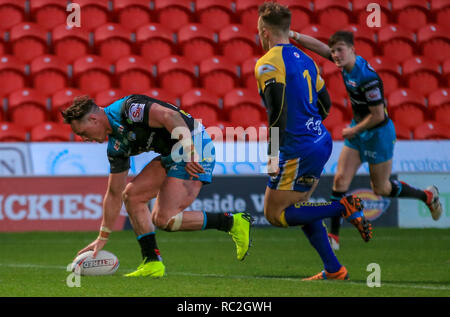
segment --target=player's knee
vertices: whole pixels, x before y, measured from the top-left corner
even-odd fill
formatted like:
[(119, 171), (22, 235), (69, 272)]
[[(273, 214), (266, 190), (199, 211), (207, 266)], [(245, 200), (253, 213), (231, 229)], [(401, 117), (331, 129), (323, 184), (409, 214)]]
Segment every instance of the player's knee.
[(276, 215), (271, 213), (266, 210), (264, 210), (264, 213), (265, 217), (270, 224), (274, 226), (280, 227), (284, 227), (284, 226), (281, 219), (281, 214)]
[(388, 196), (390, 193), (389, 188), (387, 186), (383, 186), (372, 184), (372, 189), (375, 194), (379, 196)]
[(128, 205), (134, 201), (135, 196), (134, 191), (135, 193), (133, 185), (130, 182), (125, 188), (125, 189), (122, 193), (122, 198), (126, 206), (127, 205)]
[(175, 216), (169, 217), (166, 216), (161, 214), (156, 214), (156, 216), (152, 218), (154, 225), (160, 229), (171, 232), (178, 231), (181, 227), (183, 217), (183, 213), (179, 211)]

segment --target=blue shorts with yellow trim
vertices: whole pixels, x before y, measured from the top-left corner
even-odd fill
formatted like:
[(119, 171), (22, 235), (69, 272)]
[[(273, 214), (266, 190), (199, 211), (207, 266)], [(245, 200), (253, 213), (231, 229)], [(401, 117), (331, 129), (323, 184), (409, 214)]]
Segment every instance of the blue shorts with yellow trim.
[[(396, 138), (395, 128), (391, 118), (387, 123), (374, 129), (364, 131), (351, 139), (345, 139), (344, 145), (356, 150), (359, 152), (361, 162), (367, 162), (370, 164), (376, 164), (392, 160)], [(356, 125), (356, 123), (353, 119), (350, 126)]]
[[(206, 131), (201, 132), (194, 142), (197, 153), (201, 155), (199, 164), (202, 166), (205, 172), (201, 174), (198, 174), (199, 178), (193, 178), (193, 180), (200, 180), (204, 184), (210, 184), (212, 181), (212, 176), (215, 164), (215, 151), (214, 144)], [(176, 162), (173, 159), (171, 155), (161, 157), (162, 164), (166, 170), (167, 176), (182, 179), (192, 179), (185, 169), (186, 162), (181, 160)], [(180, 156), (182, 153), (180, 151)]]
[(295, 158), (284, 159), (282, 154), (280, 155), (279, 166), (280, 171), (278, 175), (273, 177), (269, 177), (267, 186), (272, 189), (281, 190), (290, 190), (302, 192), (306, 192), (310, 190), (316, 180), (319, 179), (326, 163), (331, 155), (332, 149), (332, 140), (330, 134), (326, 133), (323, 138), (317, 140), (320, 142), (312, 143), (307, 143), (299, 153), (299, 156)]

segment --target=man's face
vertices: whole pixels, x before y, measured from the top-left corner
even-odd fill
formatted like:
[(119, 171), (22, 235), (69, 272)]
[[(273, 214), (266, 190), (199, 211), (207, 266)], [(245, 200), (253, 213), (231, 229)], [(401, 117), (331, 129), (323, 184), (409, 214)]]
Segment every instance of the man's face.
[(337, 67), (344, 67), (350, 63), (351, 63), (354, 56), (354, 48), (355, 47), (347, 45), (344, 41), (340, 41), (331, 47), (331, 55)]
[(88, 114), (83, 119), (79, 120), (73, 120), (71, 123), (71, 127), (74, 133), (78, 135), (86, 142), (94, 142), (103, 143), (107, 138), (107, 133), (105, 128), (101, 124), (96, 114)]
[(258, 20), (258, 25), (257, 25), (259, 37), (260, 39), (261, 45), (264, 51), (268, 51), (270, 49), (269, 44), (269, 40), (268, 35), (269, 37), (269, 32), (267, 28), (265, 26), (263, 21), (261, 17), (259, 17)]

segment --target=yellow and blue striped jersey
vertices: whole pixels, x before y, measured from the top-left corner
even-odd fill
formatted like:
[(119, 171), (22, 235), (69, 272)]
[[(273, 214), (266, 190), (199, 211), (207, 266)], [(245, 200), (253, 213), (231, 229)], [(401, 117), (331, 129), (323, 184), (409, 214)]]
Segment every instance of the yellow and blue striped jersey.
[[(270, 49), (265, 55), (258, 60), (255, 66), (255, 74), (260, 94), (269, 112), (269, 123), (271, 127), (275, 126), (280, 128), (280, 152), (285, 158), (295, 157), (299, 150), (305, 148), (309, 142), (313, 142), (323, 135), (328, 133), (322, 123), (322, 118), (319, 113), (317, 105), (318, 93), (326, 86), (320, 74), (319, 69), (312, 58), (296, 47), (290, 44), (278, 44)], [(265, 89), (272, 84), (284, 87), (280, 99), (281, 106), (277, 114), (271, 115), (270, 103)]]

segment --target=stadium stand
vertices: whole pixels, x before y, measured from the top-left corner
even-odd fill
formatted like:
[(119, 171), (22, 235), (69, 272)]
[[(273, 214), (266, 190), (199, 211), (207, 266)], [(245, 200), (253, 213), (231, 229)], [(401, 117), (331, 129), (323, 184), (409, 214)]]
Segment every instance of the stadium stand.
[[(126, 94), (142, 93), (173, 103), (200, 118), (208, 125), (235, 126), (261, 125), (267, 116), (258, 96), (254, 74), (254, 66), (258, 58), (263, 55), (257, 34), (257, 8), (264, 0), (85, 0), (70, 1), (50, 0), (0, 0), (0, 96), (3, 100), (3, 108), (0, 115), (1, 124), (21, 125), (30, 133), (34, 125), (49, 121), (61, 122), (60, 110), (69, 105), (74, 96), (85, 94), (95, 97), (100, 105), (105, 106)], [(354, 32), (356, 52), (369, 61), (383, 80), (388, 111), (396, 126), (399, 139), (419, 139), (444, 136), (418, 128), (434, 122), (450, 129), (450, 104), (448, 100), (450, 81), (450, 4), (449, 0), (376, 0), (381, 9), (381, 27), (369, 28), (366, 23), (371, 12), (366, 9), (371, 0), (312, 0), (308, 1), (278, 0), (291, 8), (293, 29), (318, 38), (326, 43), (335, 30), (344, 29)], [(324, 122), (336, 139), (340, 139), (339, 130), (352, 118), (340, 72), (331, 62), (310, 53), (320, 68), (333, 102), (330, 115)], [(83, 12), (81, 27), (68, 27), (66, 5), (71, 2), (79, 3)], [(15, 140), (32, 140), (31, 136), (22, 135)]]
[(64, 124), (60, 123), (50, 122), (44, 122), (33, 127), (31, 131), (30, 136), (31, 141), (40, 142), (66, 142), (70, 141), (72, 137), (72, 133), (69, 125)]
[(426, 121), (421, 124), (414, 129), (414, 138), (418, 140), (437, 139), (450, 139), (450, 130), (447, 126), (435, 121)]
[(21, 126), (14, 123), (8, 122), (0, 122), (0, 142), (23, 142), (27, 141), (27, 133), (26, 129)]

